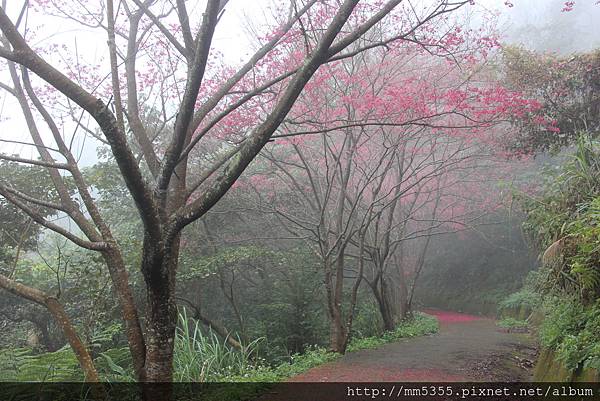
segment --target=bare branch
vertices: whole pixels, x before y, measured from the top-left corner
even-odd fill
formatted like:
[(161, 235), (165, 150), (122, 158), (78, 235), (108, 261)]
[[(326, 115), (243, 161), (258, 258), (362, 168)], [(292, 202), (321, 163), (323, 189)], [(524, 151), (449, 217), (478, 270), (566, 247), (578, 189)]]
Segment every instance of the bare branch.
[(36, 211), (23, 202), (17, 199), (5, 185), (0, 184), (0, 194), (8, 201), (24, 212), (37, 223), (63, 236), (79, 246), (86, 249), (100, 251), (108, 249), (108, 245), (104, 242), (90, 242), (79, 237), (59, 226), (46, 220)]
[(178, 17), (181, 27), (185, 45), (187, 53), (183, 54), (188, 56), (185, 58), (191, 59), (194, 53), (194, 40), (191, 31), (189, 23), (189, 16), (185, 4), (185, 0), (177, 0), (177, 13)]
[(19, 198), (27, 202), (43, 207), (52, 209), (57, 211), (68, 212), (67, 208), (62, 205), (40, 199), (39, 197), (34, 197), (22, 192), (15, 189), (8, 185), (4, 184), (0, 182), (0, 189), (6, 191)]
[(140, 21), (142, 14), (139, 12), (130, 17), (129, 26), (129, 36), (127, 39), (127, 53), (125, 61), (127, 92), (127, 110), (126, 115), (131, 129), (140, 147), (143, 157), (147, 164), (150, 171), (155, 179), (159, 173), (160, 167), (160, 161), (156, 153), (148, 136), (148, 133), (141, 119), (140, 115), (136, 71), (136, 67), (138, 44), (136, 40), (138, 33)]
[(5, 84), (1, 82), (0, 83), (0, 88), (3, 89), (9, 93), (14, 96), (16, 96), (16, 92), (15, 92), (14, 88), (12, 88)]
[(197, 37), (195, 54), (192, 66), (188, 70), (186, 88), (175, 123), (173, 138), (167, 150), (165, 155), (161, 172), (157, 184), (157, 190), (159, 194), (163, 194), (167, 189), (174, 170), (181, 155), (182, 150), (188, 137), (188, 131), (193, 118), (194, 110), (200, 88), (203, 80), (213, 36), (217, 22), (219, 7), (219, 0), (208, 0), (201, 27)]
[(51, 168), (57, 169), (70, 170), (70, 166), (64, 163), (57, 163), (47, 162), (40, 160), (35, 160), (0, 154), (0, 160), (4, 160), (16, 162), (26, 164), (34, 165)]
[(186, 59), (190, 59), (190, 54), (186, 49), (171, 33), (160, 21), (159, 18), (150, 11), (148, 6), (139, 0), (133, 0), (134, 3), (144, 12), (167, 39)]
[(159, 219), (151, 193), (148, 188), (133, 154), (130, 149), (125, 136), (119, 129), (114, 115), (108, 110), (108, 106), (101, 100), (96, 98), (49, 64), (31, 49), (16, 29), (2, 8), (0, 8), (0, 29), (15, 50), (6, 58), (28, 68), (69, 98), (93, 116), (103, 131), (108, 141), (127, 186), (137, 206), (144, 225), (148, 230), (149, 235), (157, 240), (160, 236), (158, 229), (160, 225)]
[(191, 184), (185, 197), (187, 200), (195, 190), (201, 185), (230, 159), (240, 150), (240, 146), (238, 145), (227, 151), (219, 155), (216, 161), (213, 162), (210, 167), (205, 170), (201, 172), (201, 174), (193, 184)]
[(224, 169), (222, 173), (215, 181), (215, 185), (196, 200), (182, 209), (173, 217), (170, 236), (177, 233), (188, 224), (200, 217), (214, 205), (226, 192), (268, 141), (273, 133), (281, 123), (290, 110), (306, 84), (316, 71), (319, 66), (327, 61), (329, 48), (357, 5), (358, 0), (346, 0), (340, 7), (328, 28), (321, 38), (317, 47), (296, 74), (287, 87), (282, 96), (264, 123), (257, 127), (251, 136), (243, 144), (239, 152), (231, 160)]
[[(252, 68), (274, 48), (281, 39), (289, 30), (318, 0), (311, 0), (282, 26), (274, 37), (266, 43), (230, 78), (223, 84), (220, 88), (195, 114), (192, 125), (191, 130), (195, 132), (201, 122), (208, 114), (231, 90)], [(263, 86), (263, 89), (257, 89), (252, 93), (261, 93), (266, 89), (280, 81), (294, 74), (297, 69), (273, 81), (267, 86)], [(184, 153), (185, 156), (199, 139), (197, 135), (194, 144), (190, 144)], [(202, 133), (198, 135), (201, 137)]]

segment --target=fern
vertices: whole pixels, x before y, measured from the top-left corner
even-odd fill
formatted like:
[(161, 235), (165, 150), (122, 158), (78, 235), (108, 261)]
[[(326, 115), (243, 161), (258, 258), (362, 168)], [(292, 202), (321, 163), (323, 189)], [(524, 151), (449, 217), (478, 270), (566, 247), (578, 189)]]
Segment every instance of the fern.
[(574, 262), (571, 267), (571, 272), (577, 279), (580, 284), (583, 291), (594, 290), (600, 286), (600, 271), (595, 266), (587, 265), (583, 264), (579, 262)]
[(34, 354), (32, 349), (25, 348), (21, 348), (5, 350), (0, 351), (0, 380), (5, 381), (59, 382), (70, 381), (79, 381), (83, 380), (83, 375), (81, 371), (76, 357), (70, 348), (67, 346), (59, 350), (51, 353)]

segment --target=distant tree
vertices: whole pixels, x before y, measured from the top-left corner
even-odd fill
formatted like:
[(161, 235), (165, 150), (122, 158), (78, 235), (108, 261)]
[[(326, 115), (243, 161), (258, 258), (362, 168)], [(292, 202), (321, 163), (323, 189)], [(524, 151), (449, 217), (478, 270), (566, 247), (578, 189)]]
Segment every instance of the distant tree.
[[(17, 275), (19, 265), (26, 253), (36, 249), (42, 226), (35, 224), (34, 220), (24, 214), (14, 205), (0, 197), (0, 259), (0, 273), (12, 279)], [(52, 202), (58, 197), (47, 172), (43, 167), (34, 165), (24, 167), (17, 162), (21, 159), (15, 155), (0, 161), (0, 175), (10, 189), (21, 188), (28, 188), (28, 195), (36, 199)], [(42, 345), (49, 350), (54, 350), (60, 341), (51, 332), (51, 318), (46, 311), (32, 305), (17, 297), (3, 297), (0, 302), (0, 319), (6, 323), (30, 322), (40, 333)], [(55, 209), (38, 206), (37, 211), (40, 215), (46, 218), (56, 213)]]
[(520, 130), (514, 141), (508, 141), (508, 145), (512, 150), (528, 153), (539, 151), (555, 151), (563, 147), (574, 143), (581, 134), (597, 137), (600, 133), (600, 50), (585, 54), (576, 54), (568, 56), (559, 56), (548, 54), (541, 54), (520, 48), (508, 47), (504, 49), (504, 68), (507, 85), (513, 89), (522, 91), (530, 97), (540, 102), (542, 108), (533, 116), (518, 116), (512, 121)]
[(318, 85), (309, 84), (281, 128), (274, 144), (263, 153), (273, 167), (251, 177), (248, 187), (267, 194), (264, 199), (291, 234), (306, 240), (320, 260), (330, 323), (330, 349), (343, 353), (349, 340), (359, 286), (366, 281), (377, 301), (386, 330), (392, 330), (406, 314), (415, 280), (407, 286), (398, 253), (403, 242), (449, 230), (448, 225), (466, 223), (470, 218), (455, 205), (468, 196), (451, 193), (450, 187), (460, 187), (461, 180), (473, 180), (468, 171), (485, 170), (485, 164), (495, 157), (494, 151), (496, 127), (514, 114), (525, 115), (534, 111), (537, 104), (503, 87), (486, 75), (486, 59), (498, 45), (492, 36), (463, 31), (455, 25), (442, 41), (435, 41), (437, 30), (430, 31), (431, 39), (424, 43), (439, 43), (433, 48), (423, 49), (422, 44), (407, 42), (391, 46), (385, 50), (366, 53), (352, 60), (331, 65), (317, 72), (314, 78)]
[[(20, 209), (2, 197), (0, 197), (0, 241), (0, 251), (4, 255), (3, 259), (5, 263), (16, 263), (21, 253), (35, 247), (42, 227), (38, 225), (28, 216), (23, 214)], [(17, 162), (21, 159), (16, 156), (6, 156), (6, 158), (0, 161), (0, 174), (8, 189), (16, 190), (16, 188), (28, 188), (28, 195), (33, 198), (52, 202), (56, 200), (56, 192), (50, 181), (46, 170), (40, 166), (22, 166)], [(36, 211), (45, 218), (57, 212), (56, 210), (40, 205)]]

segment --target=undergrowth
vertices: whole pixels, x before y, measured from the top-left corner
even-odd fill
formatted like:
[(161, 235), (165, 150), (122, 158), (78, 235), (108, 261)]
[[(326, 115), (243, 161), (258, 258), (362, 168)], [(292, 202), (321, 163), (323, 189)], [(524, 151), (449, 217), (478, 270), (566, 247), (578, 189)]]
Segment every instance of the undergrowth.
[(407, 319), (398, 325), (398, 327), (393, 331), (385, 332), (382, 336), (376, 337), (359, 338), (352, 340), (348, 347), (348, 351), (350, 352), (362, 349), (370, 349), (378, 347), (384, 344), (396, 341), (400, 339), (426, 335), (437, 332), (439, 327), (438, 322), (436, 318), (422, 313), (415, 313), (412, 317)]
[(530, 309), (535, 308), (541, 301), (541, 296), (528, 288), (523, 289), (510, 295), (498, 303), (498, 311), (511, 310), (518, 310), (524, 307)]
[[(202, 331), (198, 322), (188, 317), (182, 312), (176, 334), (174, 361), (174, 380), (181, 382), (278, 382), (302, 373), (312, 368), (337, 359), (341, 355), (320, 347), (309, 347), (304, 353), (292, 355), (289, 361), (275, 366), (270, 366), (257, 354), (259, 339), (245, 346), (241, 350), (233, 349), (224, 341), (211, 332), (207, 334)], [(34, 355), (33, 350), (24, 348), (0, 350), (0, 377), (2, 381), (24, 381), (47, 382), (82, 381), (83, 376), (72, 350), (67, 346), (55, 352)], [(416, 313), (399, 324), (395, 331), (385, 332), (382, 336), (353, 339), (348, 346), (348, 352), (374, 348), (400, 339), (435, 333), (438, 329), (437, 318), (421, 313)], [(134, 380), (128, 348), (116, 348), (98, 352), (94, 360), (102, 379), (109, 382), (126, 382)]]
[(521, 194), (521, 203), (527, 213), (527, 219), (524, 225), (525, 230), (541, 252), (542, 266), (520, 294), (516, 294), (504, 302), (504, 307), (513, 307), (517, 304), (532, 304), (545, 314), (538, 331), (541, 347), (552, 350), (568, 370), (574, 371), (580, 368), (600, 369), (600, 142), (582, 135), (568, 161), (556, 172), (547, 174), (540, 193), (536, 195)]
[(539, 331), (541, 345), (545, 347), (556, 351), (557, 358), (563, 362), (568, 370), (573, 371), (580, 367), (600, 369), (600, 300), (590, 307), (585, 307), (575, 300), (560, 300), (552, 297), (545, 302), (545, 317)]
[[(292, 356), (289, 363), (284, 363), (274, 367), (261, 366), (241, 376), (232, 376), (222, 377), (221, 381), (243, 382), (247, 381), (256, 382), (277, 382), (302, 373), (312, 368), (334, 360), (342, 355), (328, 351), (325, 347), (312, 347), (302, 354), (297, 354)], [(438, 322), (435, 317), (421, 313), (415, 313), (412, 317), (408, 318), (399, 324), (394, 331), (386, 332), (382, 336), (353, 339), (348, 346), (347, 351), (351, 352), (363, 349), (372, 349), (388, 343), (396, 341), (400, 339), (426, 335), (437, 332), (438, 328)]]

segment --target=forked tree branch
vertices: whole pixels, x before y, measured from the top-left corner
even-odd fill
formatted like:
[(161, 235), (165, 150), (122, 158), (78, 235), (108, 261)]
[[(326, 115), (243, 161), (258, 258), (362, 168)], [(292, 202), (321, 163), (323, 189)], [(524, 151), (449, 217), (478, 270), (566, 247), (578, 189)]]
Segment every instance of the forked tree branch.
[(1, 52), (0, 56), (22, 65), (35, 73), (85, 110), (94, 118), (102, 130), (110, 145), (113, 154), (128, 188), (138, 208), (139, 213), (148, 235), (160, 242), (160, 223), (156, 207), (151, 192), (148, 188), (125, 136), (119, 129), (115, 117), (104, 102), (89, 93), (48, 63), (34, 52), (29, 46), (6, 14), (3, 8), (0, 8), (0, 29), (13, 48), (12, 53)]
[[(174, 171), (181, 155), (193, 117), (196, 103), (205, 72), (213, 36), (217, 23), (217, 19), (219, 11), (219, 0), (208, 0), (201, 27), (196, 40), (196, 48), (194, 52), (194, 59), (192, 65), (188, 67), (188, 72), (185, 92), (179, 109), (174, 128), (173, 137), (164, 157), (162, 168), (158, 178), (156, 189), (160, 197), (167, 190)], [(163, 200), (166, 201), (166, 195)]]
[(10, 202), (24, 212), (37, 223), (63, 236), (79, 246), (86, 249), (100, 251), (108, 249), (108, 245), (104, 242), (93, 242), (85, 240), (79, 237), (65, 229), (57, 225), (46, 220), (42, 215), (15, 196), (8, 187), (0, 183), (0, 194)]

